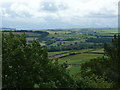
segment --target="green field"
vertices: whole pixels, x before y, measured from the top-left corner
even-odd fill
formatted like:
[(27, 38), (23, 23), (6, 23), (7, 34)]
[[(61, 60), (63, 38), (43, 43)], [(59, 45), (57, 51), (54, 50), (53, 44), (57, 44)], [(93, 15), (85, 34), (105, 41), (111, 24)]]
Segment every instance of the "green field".
[(57, 52), (48, 52), (48, 56), (53, 56), (57, 54), (68, 53), (71, 51), (59, 51)]
[[(62, 63), (67, 61), (67, 65), (68, 64), (72, 65), (67, 69), (70, 73), (71, 74), (75, 74), (80, 72), (80, 68), (82, 67), (78, 66), (73, 66), (75, 65), (79, 65), (83, 63), (87, 62), (91, 59), (99, 57), (102, 57), (104, 55), (102, 54), (95, 54), (98, 53), (103, 53), (103, 49), (94, 50), (90, 49), (92, 50), (82, 50), (78, 52), (81, 52), (81, 54), (73, 55), (61, 58), (58, 59), (60, 64), (62, 64)], [(89, 51), (88, 53), (83, 53), (86, 52)]]
[(59, 59), (59, 63), (62, 63), (66, 61), (69, 63), (67, 64), (79, 64), (84, 63), (90, 60), (90, 59), (103, 56), (102, 54), (94, 54), (88, 53), (84, 53), (82, 54), (72, 55), (67, 57), (61, 58)]
[[(75, 65), (79, 65), (83, 63), (87, 62), (91, 59), (99, 57), (102, 57), (104, 55), (100, 53), (103, 53), (103, 48), (101, 49), (96, 49), (98, 50), (90, 49), (76, 50), (63, 51), (55, 52), (49, 52), (49, 56), (50, 56), (65, 55), (65, 57), (59, 58), (58, 59), (60, 64), (62, 64), (62, 63), (67, 61), (67, 64), (70, 64), (70, 66), (67, 70), (71, 73), (69, 74), (75, 74), (80, 72), (80, 68), (82, 67), (78, 67), (78, 66), (77, 67), (73, 65)], [(73, 52), (78, 53), (82, 53), (80, 54), (79, 54), (67, 56), (66, 55), (70, 55), (68, 54)], [(99, 53), (101, 54), (98, 54)]]
[(76, 74), (80, 72), (81, 67), (77, 67), (73, 66), (71, 68), (67, 69), (70, 73), (71, 75)]

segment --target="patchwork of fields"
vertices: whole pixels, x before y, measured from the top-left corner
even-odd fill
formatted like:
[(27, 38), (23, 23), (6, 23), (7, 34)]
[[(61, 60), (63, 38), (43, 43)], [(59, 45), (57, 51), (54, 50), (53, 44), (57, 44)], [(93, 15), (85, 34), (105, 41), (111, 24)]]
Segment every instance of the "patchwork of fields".
[[(56, 57), (61, 55), (61, 57), (57, 57), (60, 59), (58, 59), (60, 64), (61, 64), (67, 61), (67, 63), (69, 66), (68, 65), (68, 70), (69, 70), (71, 74), (75, 74), (79, 72), (80, 72), (80, 64), (87, 62), (91, 59), (99, 57), (102, 57), (104, 52), (103, 53), (103, 49), (96, 49), (98, 50), (90, 49), (83, 49), (83, 50), (69, 51), (54, 52), (49, 52), (49, 56), (55, 56), (52, 58), (56, 58)], [(74, 53), (72, 52), (76, 52), (76, 55), (70, 55), (70, 53)]]
[[(43, 48), (44, 48), (46, 45), (48, 49), (48, 53), (49, 59), (54, 59), (58, 58), (59, 63), (62, 64), (62, 63), (67, 61), (68, 66), (67, 70), (70, 71), (71, 74), (75, 74), (79, 72), (80, 72), (80, 64), (87, 62), (91, 59), (93, 58), (102, 57), (104, 54), (103, 47), (105, 42), (110, 43), (113, 37), (119, 31), (116, 29), (49, 29), (47, 30), (41, 30), (23, 31), (11, 31), (15, 34), (23, 34), (25, 31), (26, 35), (26, 38), (28, 43), (32, 43), (34, 39), (35, 40), (38, 40)], [(9, 31), (2, 31), (6, 34), (9, 34)]]

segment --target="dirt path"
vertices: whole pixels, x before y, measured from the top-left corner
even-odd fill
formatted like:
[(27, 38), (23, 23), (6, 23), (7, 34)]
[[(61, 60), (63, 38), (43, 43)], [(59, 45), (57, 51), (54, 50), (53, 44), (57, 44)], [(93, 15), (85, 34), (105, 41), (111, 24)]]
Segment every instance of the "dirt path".
[(72, 67), (72, 65), (70, 65), (66, 68), (68, 69)]
[(65, 55), (60, 54), (58, 55), (51, 56), (47, 57), (50, 59), (54, 59), (59, 58)]

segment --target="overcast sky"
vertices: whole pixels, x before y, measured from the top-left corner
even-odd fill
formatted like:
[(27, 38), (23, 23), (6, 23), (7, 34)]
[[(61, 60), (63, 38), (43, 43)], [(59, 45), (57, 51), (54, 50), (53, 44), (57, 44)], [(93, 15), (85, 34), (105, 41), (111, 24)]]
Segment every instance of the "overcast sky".
[(2, 16), (2, 27), (7, 27), (21, 29), (33, 29), (52, 28), (81, 28), (85, 27), (89, 28), (102, 27), (117, 27), (118, 17), (118, 1), (120, 0), (1, 0), (0, 3), (0, 16)]

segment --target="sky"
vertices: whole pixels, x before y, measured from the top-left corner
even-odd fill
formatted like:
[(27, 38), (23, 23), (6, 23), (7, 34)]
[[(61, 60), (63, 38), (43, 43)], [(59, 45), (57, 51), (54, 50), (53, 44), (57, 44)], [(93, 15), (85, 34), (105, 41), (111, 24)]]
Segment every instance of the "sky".
[(107, 28), (105, 27), (113, 28), (117, 28), (118, 24), (118, 1), (120, 0), (1, 0), (0, 3), (0, 18), (2, 18), (2, 27), (12, 28), (21, 29), (25, 29), (29, 30), (34, 29), (59, 29), (66, 28), (64, 29), (71, 28)]

